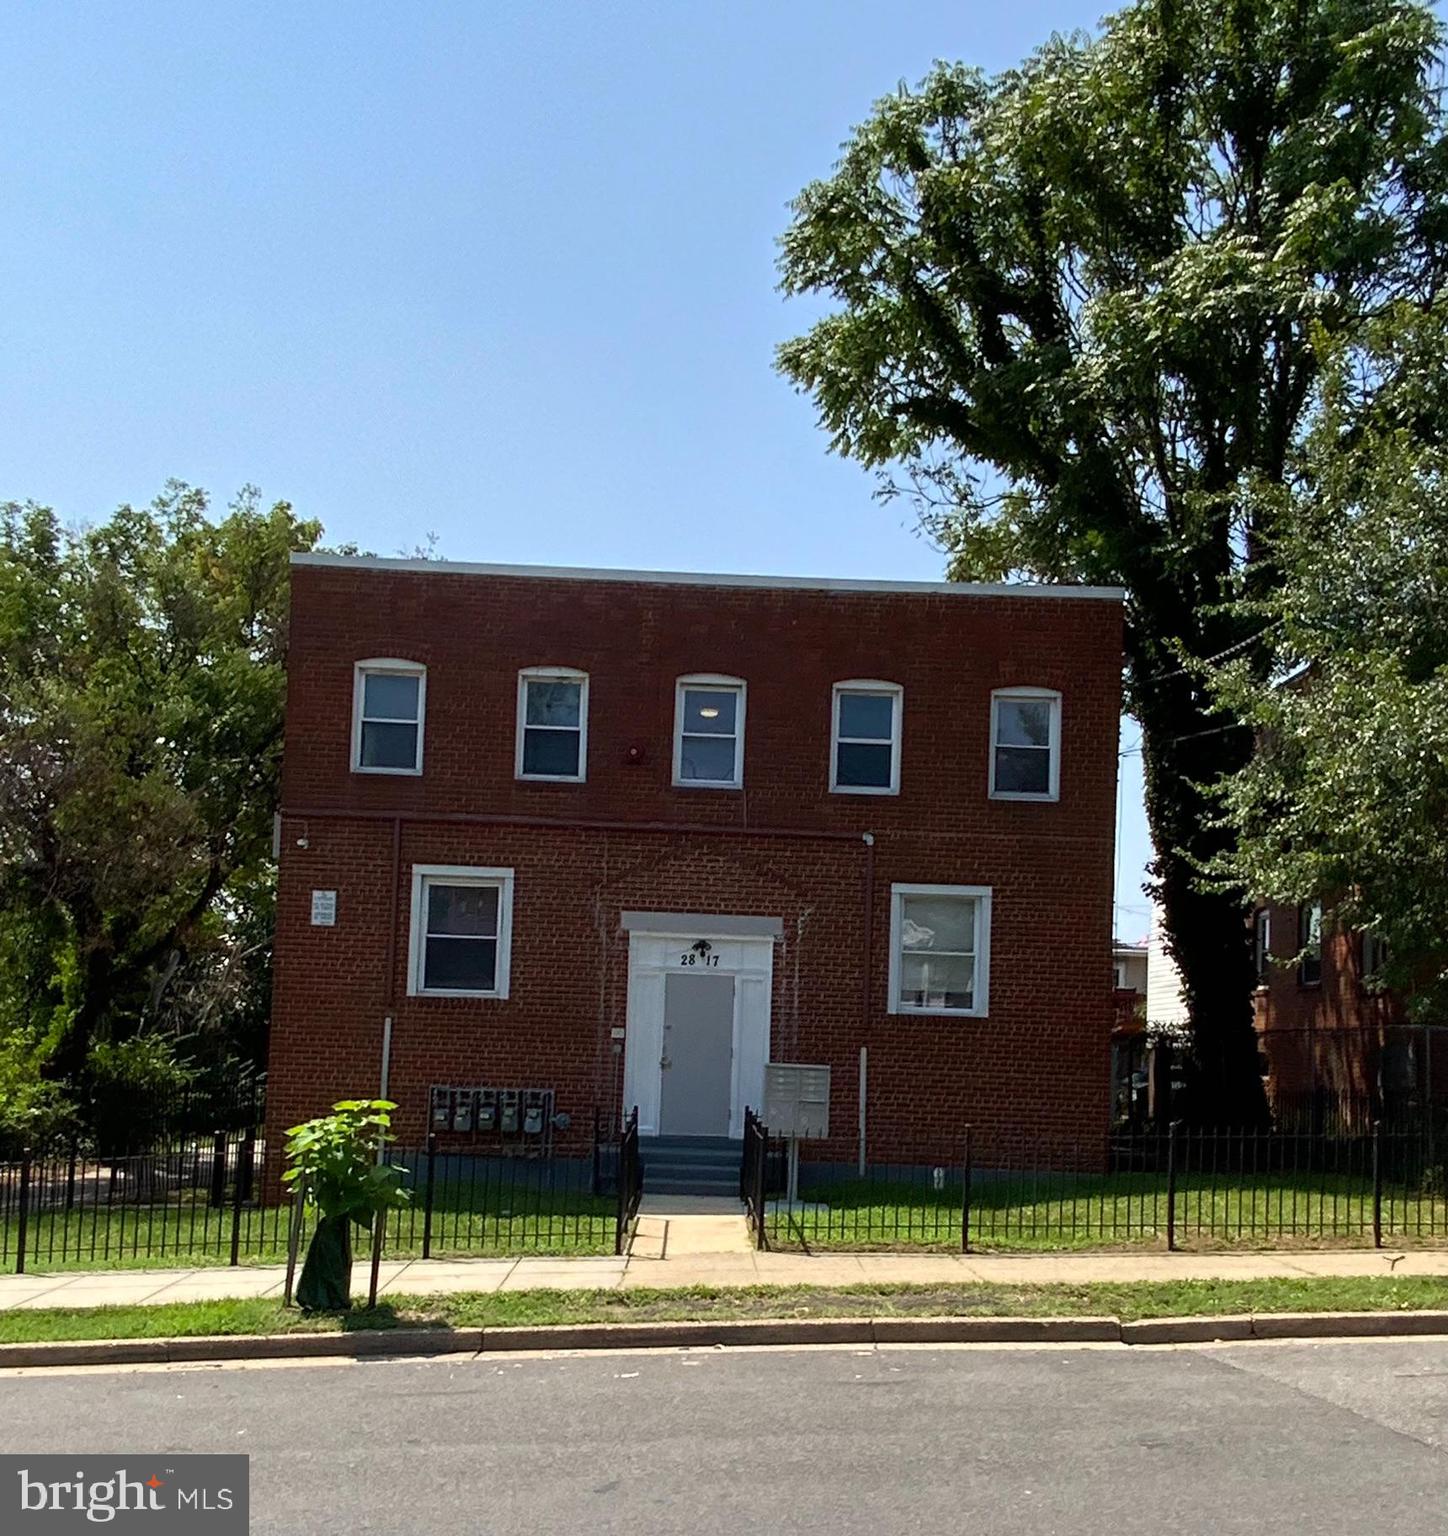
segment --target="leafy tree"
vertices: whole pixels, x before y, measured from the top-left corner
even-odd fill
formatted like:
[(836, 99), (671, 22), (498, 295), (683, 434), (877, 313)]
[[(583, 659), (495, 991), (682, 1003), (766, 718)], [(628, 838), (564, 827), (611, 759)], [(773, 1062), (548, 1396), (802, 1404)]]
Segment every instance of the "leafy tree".
[(390, 1113), (397, 1105), (386, 1100), (336, 1102), (331, 1113), (288, 1129), (286, 1149), (288, 1167), (281, 1177), (294, 1194), (318, 1210), (318, 1218), (297, 1290), (297, 1301), (304, 1310), (344, 1310), (350, 1307), (351, 1226), (354, 1222), (370, 1232), (387, 1210), (408, 1204), (411, 1192), (400, 1183), (406, 1169), (382, 1161), (381, 1150), (392, 1139)]
[(67, 532), (49, 509), (33, 505), (0, 508), (0, 1000), (50, 1077), (75, 1082), (96, 1039), (124, 1039), (162, 1015), (169, 986), (217, 944), (258, 887), (266, 889), (281, 750), (289, 554), (315, 544), (320, 525), (298, 520), (285, 502), (265, 508), (250, 489), (214, 522), (204, 492), (174, 483), (150, 508), (122, 507), (100, 527)]
[(1212, 868), (1227, 885), (1250, 895), (1298, 902), (1326, 897), (1341, 923), (1371, 931), (1386, 943), (1387, 961), (1378, 979), (1403, 987), (1422, 1016), (1441, 1019), (1448, 1000), (1448, 708), (1448, 406), (1441, 394), (1448, 371), (1448, 310), (1441, 306), (1426, 317), (1393, 315), (1381, 327), (1372, 373), (1394, 381), (1365, 402), (1358, 369), (1344, 359), (1334, 368), (1321, 422), (1310, 438), (1300, 484), (1275, 494), (1291, 503), (1275, 520), (1283, 531), (1274, 549), (1283, 583), (1249, 610), (1280, 632), (1280, 675), (1266, 686), (1242, 665), (1224, 665), (1213, 680), (1224, 705), (1247, 720), (1261, 743), (1251, 760), (1219, 787), (1224, 818), (1237, 835)]
[(1392, 300), (1426, 304), (1445, 274), (1445, 148), (1435, 79), (1441, 29), (1430, 8), (1413, 0), (1139, 0), (1105, 22), (1099, 38), (1055, 37), (1020, 66), (996, 76), (941, 64), (919, 86), (883, 100), (847, 143), (833, 175), (801, 192), (781, 248), (783, 288), (832, 301), (825, 316), (779, 351), (781, 369), (815, 400), (834, 449), (880, 471), (883, 493), (910, 495), (962, 579), (1016, 576), (1123, 584), (1127, 591), (1127, 705), (1143, 727), (1147, 812), (1157, 853), (1152, 875), (1193, 1018), (1195, 1112), (1249, 1122), (1265, 1113), (1250, 1024), (1251, 962), (1240, 900), (1201, 886), (1196, 871), (1230, 844), (1200, 785), (1242, 766), (1252, 735), (1224, 714), (1193, 661), (1234, 653), (1262, 672), (1268, 645), (1234, 600), (1271, 590), (1278, 578), (1270, 543), (1277, 504), (1248, 490), (1289, 483), (1316, 406), (1322, 344), (1353, 347), (1370, 317)]

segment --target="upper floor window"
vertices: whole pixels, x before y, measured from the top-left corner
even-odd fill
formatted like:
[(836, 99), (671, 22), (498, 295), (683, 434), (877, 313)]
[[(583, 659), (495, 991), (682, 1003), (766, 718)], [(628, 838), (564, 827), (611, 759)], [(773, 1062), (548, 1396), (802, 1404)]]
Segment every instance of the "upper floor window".
[(673, 784), (735, 789), (742, 786), (745, 712), (745, 683), (740, 679), (709, 674), (682, 677), (677, 681)]
[(1298, 940), (1299, 953), (1298, 980), (1302, 985), (1314, 985), (1320, 983), (1322, 978), (1322, 906), (1320, 901), (1302, 904), (1298, 910), (1299, 931)]
[(903, 691), (898, 684), (868, 680), (856, 680), (836, 684), (833, 689), (830, 791), (860, 794), (895, 794), (899, 793)]
[(419, 775), (422, 769), (426, 682), (426, 668), (419, 663), (393, 659), (377, 659), (358, 662), (354, 670), (352, 765), (353, 772)]
[(574, 668), (524, 668), (519, 675), (516, 758), (515, 771), (518, 778), (582, 782), (586, 777), (587, 737), (588, 675)]
[(1253, 930), (1253, 958), (1255, 979), (1259, 985), (1264, 985), (1268, 982), (1271, 957), (1271, 921), (1269, 908), (1261, 908), (1254, 913)]
[(991, 891), (989, 887), (899, 884), (892, 886), (891, 946), (889, 960), (889, 1012), (985, 1017), (988, 1011), (988, 992)]
[(410, 932), (408, 994), (504, 998), (508, 997), (513, 869), (418, 865), (413, 867), (412, 919)]
[(992, 693), (990, 780), (989, 792), (992, 798), (1051, 801), (1059, 799), (1060, 716), (1061, 700), (1058, 692), (1036, 688), (1015, 688)]
[(1361, 933), (1360, 962), (1360, 975), (1364, 983), (1380, 983), (1383, 970), (1388, 960), (1388, 946), (1386, 940), (1371, 930), (1365, 930)]

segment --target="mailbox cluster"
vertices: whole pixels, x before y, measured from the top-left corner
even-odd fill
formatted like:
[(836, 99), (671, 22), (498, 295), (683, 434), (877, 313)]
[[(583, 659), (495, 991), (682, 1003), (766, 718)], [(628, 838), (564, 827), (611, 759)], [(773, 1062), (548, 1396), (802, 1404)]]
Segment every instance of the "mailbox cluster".
[(483, 1149), (547, 1152), (551, 1147), (554, 1119), (554, 1089), (434, 1086), (431, 1090), (430, 1128), (436, 1135), (463, 1136)]

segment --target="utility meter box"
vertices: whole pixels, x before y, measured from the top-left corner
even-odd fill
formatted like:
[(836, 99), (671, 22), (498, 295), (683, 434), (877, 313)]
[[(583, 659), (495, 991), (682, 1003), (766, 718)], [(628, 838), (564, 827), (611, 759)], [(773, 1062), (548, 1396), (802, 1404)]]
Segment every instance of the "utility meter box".
[(827, 1138), (829, 1134), (829, 1109), (831, 1078), (831, 1066), (789, 1063), (767, 1063), (765, 1071), (765, 1089), (763, 1119), (771, 1135), (797, 1140)]

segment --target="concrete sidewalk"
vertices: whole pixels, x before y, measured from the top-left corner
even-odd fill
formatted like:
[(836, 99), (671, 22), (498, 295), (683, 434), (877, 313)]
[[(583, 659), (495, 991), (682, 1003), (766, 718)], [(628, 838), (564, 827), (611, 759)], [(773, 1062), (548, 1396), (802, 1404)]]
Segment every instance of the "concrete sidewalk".
[[(1448, 1285), (1448, 1251), (1361, 1251), (1180, 1254), (1133, 1252), (1102, 1254), (805, 1254), (753, 1250), (742, 1218), (734, 1214), (642, 1214), (632, 1254), (627, 1257), (389, 1260), (381, 1264), (380, 1291), (396, 1295), (464, 1291), (778, 1285), (842, 1286), (871, 1284), (1072, 1283), (1327, 1276), (1444, 1276)], [(282, 1295), (284, 1267), (76, 1271), (0, 1276), (0, 1308), (81, 1307)], [(365, 1295), (370, 1277), (367, 1263), (354, 1269), (353, 1295)]]

